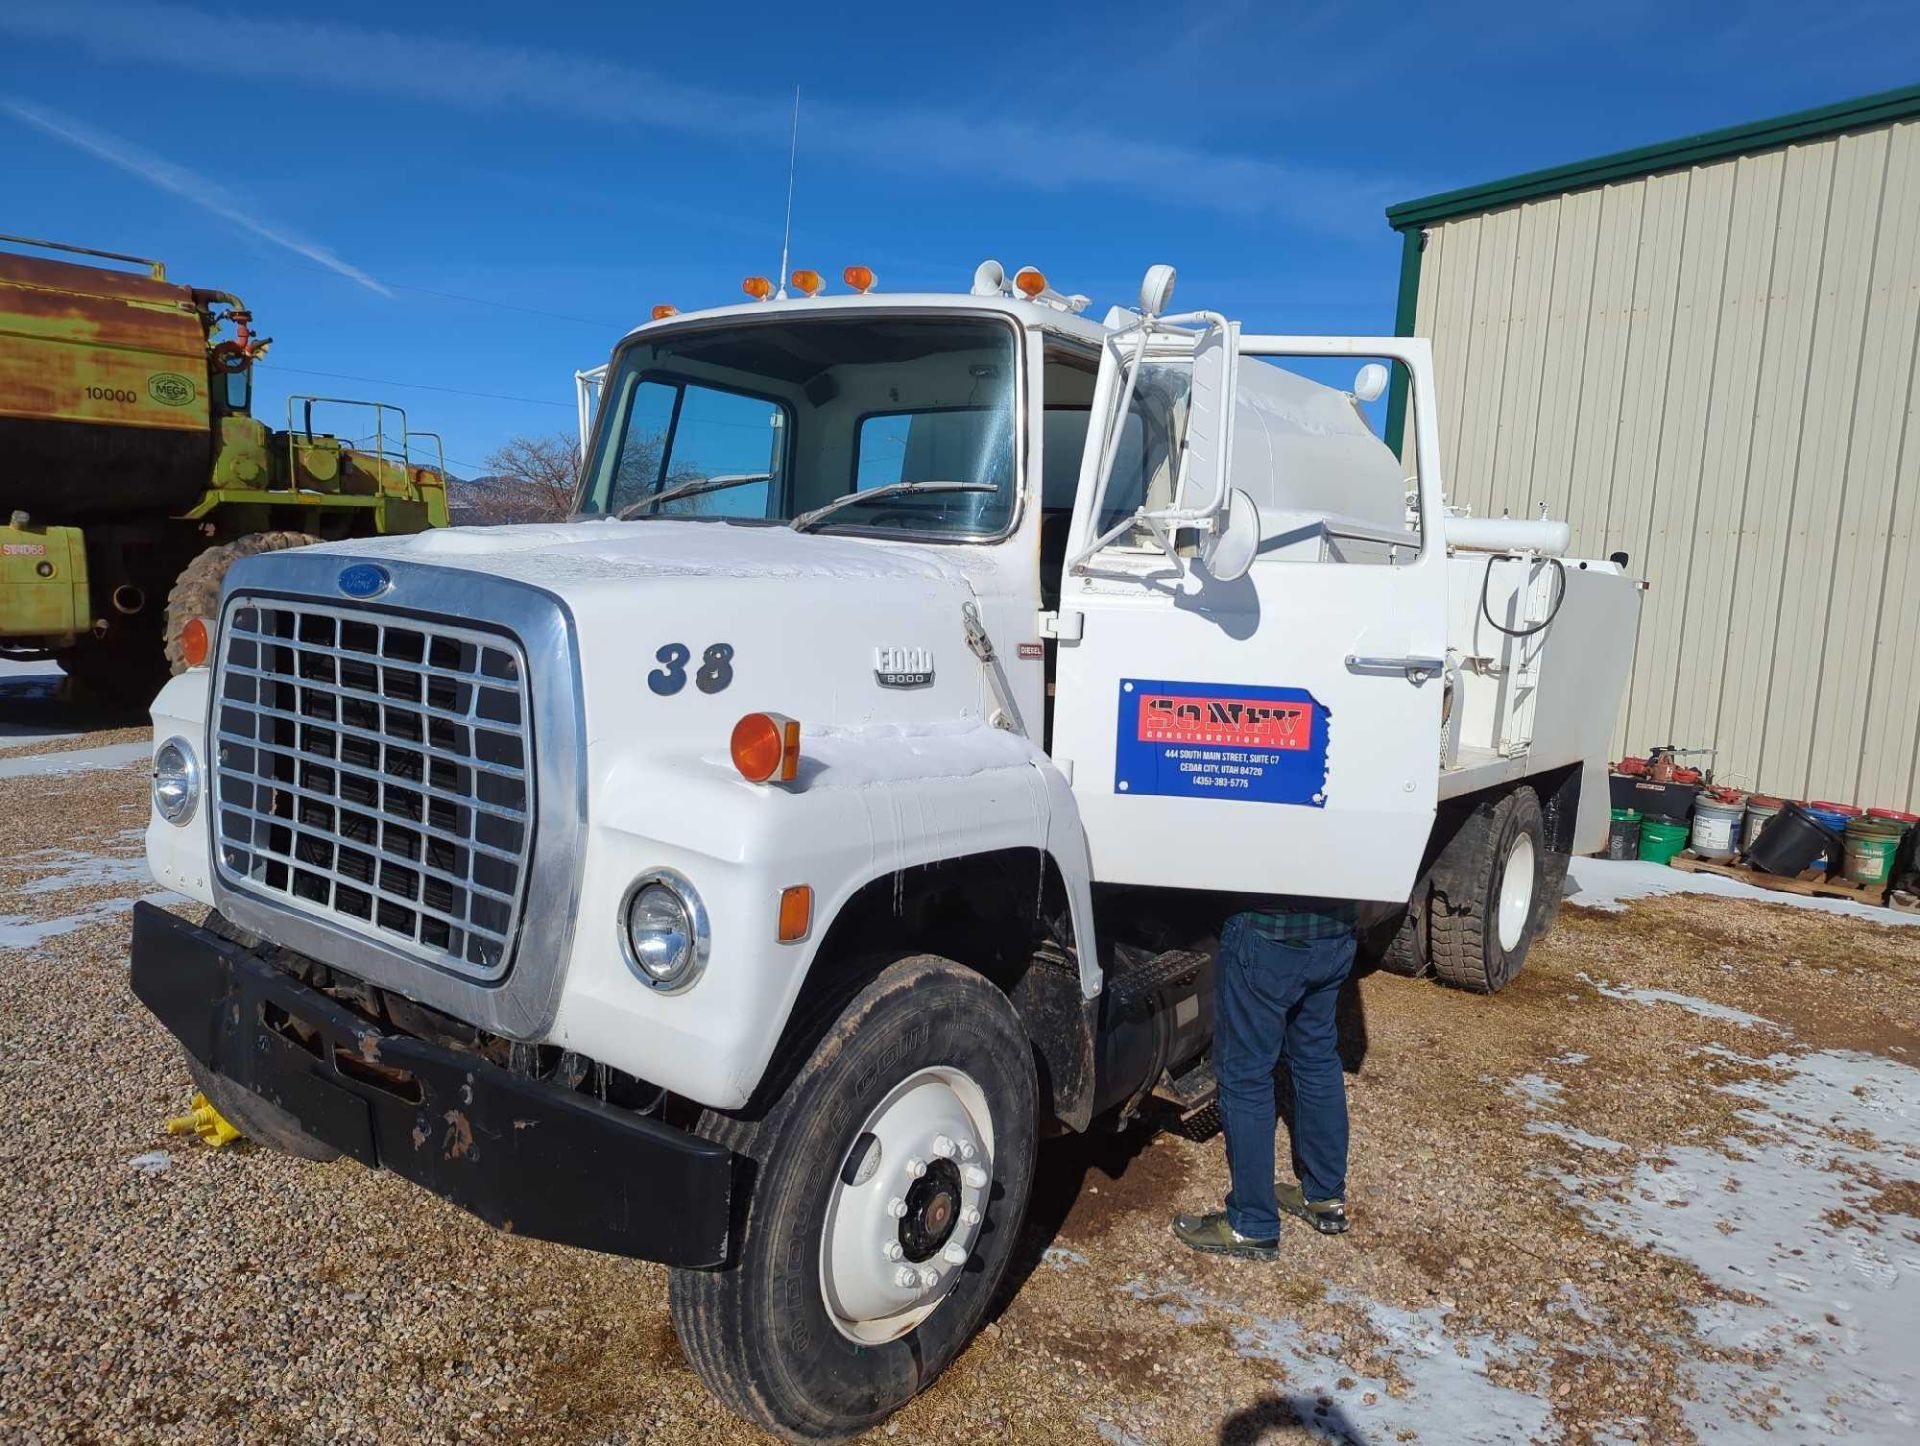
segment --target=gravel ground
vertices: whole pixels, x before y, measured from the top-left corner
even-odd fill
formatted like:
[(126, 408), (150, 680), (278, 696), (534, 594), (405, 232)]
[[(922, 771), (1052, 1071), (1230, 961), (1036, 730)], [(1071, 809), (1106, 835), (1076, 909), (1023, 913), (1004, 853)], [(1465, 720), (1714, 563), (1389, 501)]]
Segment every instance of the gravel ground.
[[(1045, 1149), (1018, 1288), (996, 1321), (935, 1387), (884, 1429), (884, 1440), (1155, 1443), (1745, 1440), (1804, 1434), (1896, 1442), (1919, 1433), (1912, 1364), (1886, 1366), (1874, 1345), (1920, 1324), (1920, 1141), (1913, 1137), (1920, 1036), (1920, 932), (1734, 900), (1667, 897), (1609, 914), (1569, 907), (1513, 988), (1491, 1001), (1378, 975), (1356, 986), (1346, 1020), (1354, 1126), (1353, 1234), (1335, 1240), (1292, 1229), (1277, 1267), (1198, 1258), (1170, 1241), (1168, 1215), (1216, 1202), (1227, 1179), (1220, 1142), (1146, 1131)], [(663, 1269), (500, 1235), (405, 1183), (349, 1164), (305, 1165), (244, 1145), (217, 1153), (159, 1132), (190, 1092), (179, 1053), (126, 988), (127, 904), (154, 889), (135, 866), (146, 812), (141, 768), (0, 780), (0, 1232), (0, 1435), (22, 1441), (672, 1442), (751, 1438), (708, 1400), (673, 1341)]]

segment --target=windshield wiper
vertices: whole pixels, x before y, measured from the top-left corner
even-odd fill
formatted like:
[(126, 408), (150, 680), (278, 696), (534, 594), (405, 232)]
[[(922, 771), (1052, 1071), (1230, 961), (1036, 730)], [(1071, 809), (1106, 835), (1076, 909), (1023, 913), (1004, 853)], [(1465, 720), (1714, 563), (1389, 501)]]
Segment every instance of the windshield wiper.
[(805, 531), (831, 514), (856, 503), (892, 496), (934, 492), (996, 492), (1000, 489), (996, 483), (948, 481), (904, 481), (843, 495), (826, 504), (795, 516), (790, 525), (794, 530)]
[(693, 479), (662, 491), (639, 498), (620, 509), (615, 515), (616, 520), (629, 520), (640, 509), (651, 509), (669, 501), (756, 482), (767, 482), (771, 480), (771, 473), (727, 474), (714, 477)]

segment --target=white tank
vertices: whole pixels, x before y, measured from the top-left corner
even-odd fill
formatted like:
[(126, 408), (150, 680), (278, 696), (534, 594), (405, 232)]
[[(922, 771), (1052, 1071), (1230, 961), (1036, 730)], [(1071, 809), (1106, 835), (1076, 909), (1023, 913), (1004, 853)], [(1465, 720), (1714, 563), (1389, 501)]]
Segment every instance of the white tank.
[(1230, 485), (1250, 493), (1264, 514), (1304, 514), (1398, 531), (1405, 528), (1407, 483), (1400, 461), (1368, 425), (1352, 396), (1257, 358), (1242, 358), (1239, 367)]

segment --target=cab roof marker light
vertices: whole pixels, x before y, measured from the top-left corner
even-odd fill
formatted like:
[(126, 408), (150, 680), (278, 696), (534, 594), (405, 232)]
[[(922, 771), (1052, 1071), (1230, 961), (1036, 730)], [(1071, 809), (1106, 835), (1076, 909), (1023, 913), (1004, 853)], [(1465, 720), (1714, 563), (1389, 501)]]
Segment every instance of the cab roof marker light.
[(1019, 268), (1014, 277), (1014, 286), (1029, 300), (1038, 299), (1048, 288), (1047, 281), (1043, 273), (1033, 266)]
[(843, 272), (843, 280), (851, 289), (860, 294), (866, 294), (874, 290), (877, 284), (877, 279), (873, 270), (865, 265), (848, 265)]
[(769, 300), (773, 293), (773, 285), (765, 276), (749, 276), (742, 281), (742, 290), (753, 299), (763, 302)]
[(667, 303), (660, 303), (651, 308), (651, 319), (655, 321), (661, 321), (678, 314), (678, 307)]
[(793, 288), (809, 298), (816, 296), (823, 288), (824, 280), (818, 271), (803, 268), (794, 270), (789, 279)]

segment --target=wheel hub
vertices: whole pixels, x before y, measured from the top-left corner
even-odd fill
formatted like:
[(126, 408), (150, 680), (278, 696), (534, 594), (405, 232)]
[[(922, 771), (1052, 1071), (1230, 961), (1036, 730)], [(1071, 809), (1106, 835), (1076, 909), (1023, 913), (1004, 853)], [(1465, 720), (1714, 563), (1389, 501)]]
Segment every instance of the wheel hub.
[(962, 1071), (943, 1066), (918, 1071), (891, 1089), (855, 1134), (846, 1160), (833, 1178), (821, 1240), (821, 1287), (830, 1318), (843, 1335), (860, 1344), (879, 1344), (908, 1333), (937, 1308), (969, 1262), (988, 1206), (994, 1136), (984, 1092)]
[(926, 1175), (914, 1182), (905, 1198), (907, 1210), (899, 1225), (898, 1238), (907, 1260), (916, 1264), (928, 1259), (946, 1245), (960, 1219), (962, 1184), (959, 1169), (951, 1159), (939, 1158), (932, 1162)]

